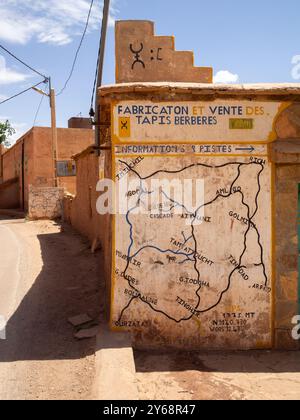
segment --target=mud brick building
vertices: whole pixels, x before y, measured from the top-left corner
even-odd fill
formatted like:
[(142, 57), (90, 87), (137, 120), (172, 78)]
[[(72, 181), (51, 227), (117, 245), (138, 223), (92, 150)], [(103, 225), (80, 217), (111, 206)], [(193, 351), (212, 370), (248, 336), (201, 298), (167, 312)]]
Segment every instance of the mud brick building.
[[(52, 143), (52, 133), (51, 128), (45, 127), (34, 127), (19, 139), (9, 150), (2, 150), (0, 158), (1, 162), (0, 166), (1, 170), (0, 177), (0, 208), (5, 209), (28, 209), (29, 186), (36, 187), (54, 187), (54, 167)], [(62, 166), (62, 170), (58, 175), (59, 186), (72, 193), (75, 193), (76, 179), (72, 166), (72, 156), (92, 144), (94, 140), (93, 130), (89, 129), (69, 128), (58, 128), (58, 160)]]
[[(108, 315), (113, 331), (130, 331), (135, 346), (144, 348), (215, 349), (299, 349), (299, 342), (292, 337), (293, 317), (299, 314), (299, 237), (298, 233), (300, 169), (300, 84), (216, 85), (212, 83), (212, 69), (206, 67), (194, 68), (192, 53), (175, 51), (174, 38), (154, 36), (153, 22), (125, 21), (116, 24), (116, 84), (99, 89), (101, 112), (102, 142), (106, 147), (99, 158), (92, 148), (76, 157), (82, 170), (78, 175), (81, 191), (77, 198), (65, 201), (65, 213), (72, 223), (78, 207), (94, 206), (98, 195), (84, 190), (82, 179), (87, 179), (87, 162), (93, 162), (93, 173), (89, 174), (89, 189), (94, 192), (99, 178), (111, 178), (118, 185), (122, 174), (126, 173), (128, 184), (137, 182), (135, 189), (128, 189), (122, 200), (129, 198), (128, 213), (102, 216), (92, 211), (81, 212), (80, 231), (88, 223), (88, 237), (100, 240), (104, 249)], [(194, 189), (190, 193), (198, 205), (193, 210), (183, 201), (173, 199), (165, 190), (164, 199), (142, 207), (153, 178), (184, 181), (189, 180), (204, 180), (204, 201), (199, 202)], [(136, 215), (132, 209), (142, 210)]]

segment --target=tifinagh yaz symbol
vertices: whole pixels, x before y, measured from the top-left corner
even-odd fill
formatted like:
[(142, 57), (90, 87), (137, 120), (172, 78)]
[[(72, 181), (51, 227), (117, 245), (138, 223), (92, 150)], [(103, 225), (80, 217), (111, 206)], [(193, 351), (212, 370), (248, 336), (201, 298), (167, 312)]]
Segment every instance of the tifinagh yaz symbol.
[(122, 121), (121, 119), (121, 130), (128, 130), (128, 121)]
[(121, 137), (125, 138), (130, 137), (130, 118), (126, 117), (120, 117), (119, 120), (119, 133), (120, 137)]
[(139, 50), (135, 50), (133, 47), (133, 44), (130, 44), (130, 49), (131, 51), (134, 55), (134, 59), (135, 59), (132, 65), (132, 70), (134, 69), (136, 64), (141, 64), (145, 70), (145, 64), (143, 60), (142, 61), (140, 55), (144, 48), (144, 47), (143, 43), (140, 44), (140, 48)]

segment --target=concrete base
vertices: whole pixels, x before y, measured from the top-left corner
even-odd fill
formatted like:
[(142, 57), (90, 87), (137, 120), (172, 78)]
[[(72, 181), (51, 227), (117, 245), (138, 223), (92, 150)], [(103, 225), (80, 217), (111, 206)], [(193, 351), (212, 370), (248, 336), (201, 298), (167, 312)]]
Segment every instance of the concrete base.
[(94, 399), (99, 400), (139, 400), (137, 385), (136, 374), (133, 350), (131, 344), (131, 339), (129, 335), (125, 333), (117, 333), (109, 331), (106, 327), (97, 335), (96, 352), (96, 378), (94, 388)]

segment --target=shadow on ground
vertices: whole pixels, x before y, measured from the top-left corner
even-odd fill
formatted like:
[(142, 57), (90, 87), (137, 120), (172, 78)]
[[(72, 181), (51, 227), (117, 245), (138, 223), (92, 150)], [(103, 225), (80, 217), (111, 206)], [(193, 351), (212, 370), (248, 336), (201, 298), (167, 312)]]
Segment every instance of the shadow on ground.
[[(104, 315), (104, 296), (100, 270), (102, 265), (102, 253), (91, 254), (89, 243), (70, 228), (66, 226), (61, 233), (52, 233), (38, 235), (41, 250), (43, 265), (41, 272), (13, 315), (7, 323), (6, 332), (7, 340), (0, 340), (0, 362), (6, 362), (32, 360), (51, 360), (78, 359), (94, 353), (94, 339), (79, 341), (73, 338), (74, 328), (67, 321), (69, 317), (83, 313), (87, 313), (94, 319)], [(27, 262), (23, 260), (22, 267)]]
[[(105, 291), (101, 273), (103, 265), (103, 257), (102, 253), (91, 254), (89, 243), (66, 225), (61, 233), (38, 234), (43, 263), (42, 269), (32, 286), (7, 324), (7, 340), (0, 340), (0, 362), (7, 362), (31, 360), (67, 360), (83, 358), (94, 353), (95, 349), (95, 340), (76, 341), (73, 336), (74, 329), (67, 321), (69, 317), (82, 313), (87, 313), (93, 318), (104, 318), (104, 309)], [(145, 352), (136, 350), (134, 354), (137, 373), (194, 371), (199, 372), (244, 372), (248, 373), (263, 372), (279, 373), (288, 372), (300, 372), (300, 352), (269, 352), (263, 351), (233, 352)], [(106, 343), (102, 343), (102, 348), (120, 348), (129, 346), (121, 339)], [(25, 222), (6, 218), (8, 224), (17, 224)]]

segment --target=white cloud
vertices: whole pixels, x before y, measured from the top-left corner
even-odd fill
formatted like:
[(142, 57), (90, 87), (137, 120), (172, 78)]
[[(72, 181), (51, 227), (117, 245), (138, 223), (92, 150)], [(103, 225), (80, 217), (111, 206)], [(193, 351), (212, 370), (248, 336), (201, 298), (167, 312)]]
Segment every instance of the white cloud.
[(214, 83), (222, 83), (226, 84), (233, 83), (237, 83), (239, 80), (239, 76), (238, 74), (234, 74), (230, 72), (227, 70), (222, 70), (218, 72), (217, 72), (215, 76), (214, 77)]
[(9, 97), (8, 96), (1, 94), (0, 95), (0, 102), (5, 100)]
[[(90, 0), (21, 0), (0, 0), (0, 39), (14, 43), (25, 44), (34, 39), (41, 43), (45, 43), (59, 45), (64, 45), (70, 43), (74, 37), (81, 34), (85, 24), (90, 5)], [(102, 5), (95, 0), (91, 16), (89, 30), (99, 30), (102, 13)], [(117, 0), (113, 0), (112, 4), (109, 24), (113, 26), (116, 12), (114, 5)]]
[(24, 134), (29, 130), (29, 127), (27, 123), (20, 123), (12, 121), (11, 124), (12, 126), (15, 130), (15, 134), (9, 138), (10, 143), (13, 144)]
[(27, 74), (21, 73), (8, 67), (7, 67), (5, 58), (4, 57), (0, 55), (0, 85), (4, 85), (22, 82), (31, 77)]
[(292, 59), (292, 64), (294, 65), (292, 69), (292, 73), (291, 74), (293, 79), (296, 80), (300, 80), (300, 55), (294, 55)]

